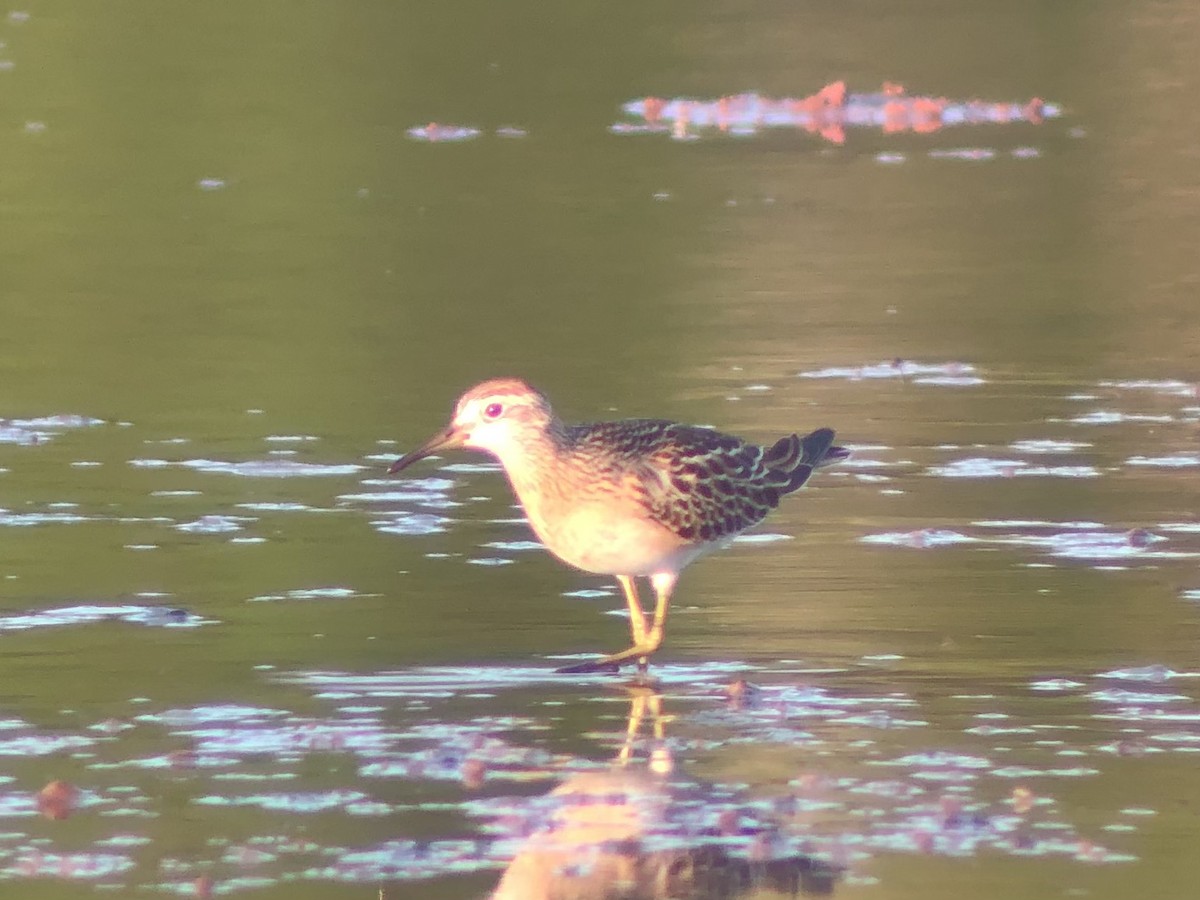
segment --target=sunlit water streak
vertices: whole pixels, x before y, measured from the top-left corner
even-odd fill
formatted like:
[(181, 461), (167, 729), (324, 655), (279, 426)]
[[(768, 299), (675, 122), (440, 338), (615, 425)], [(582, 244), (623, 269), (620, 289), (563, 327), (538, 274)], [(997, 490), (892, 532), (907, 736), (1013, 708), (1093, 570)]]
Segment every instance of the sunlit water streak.
[(129, 465), (138, 468), (162, 468), (177, 466), (206, 473), (227, 474), (250, 478), (274, 478), (319, 477), (351, 475), (363, 470), (363, 466), (355, 464), (327, 464), (307, 463), (284, 459), (252, 460), (238, 462), (223, 460), (195, 459), (172, 462), (167, 460), (150, 458), (131, 459)]
[(32, 446), (47, 443), (68, 430), (93, 427), (105, 424), (104, 420), (75, 414), (61, 414), (34, 417), (25, 419), (0, 419), (0, 444), (10, 443), (25, 446)]
[(86, 604), (64, 607), (42, 609), (22, 614), (0, 615), (0, 631), (25, 631), (38, 628), (86, 625), (108, 620), (117, 620), (145, 626), (169, 628), (193, 628), (214, 622), (183, 609), (156, 605), (117, 604), (113, 605)]
[[(1030, 547), (1048, 555), (1065, 559), (1110, 562), (1153, 564), (1166, 560), (1184, 560), (1200, 557), (1200, 547), (1164, 549), (1170, 539), (1143, 528), (1120, 531), (1107, 530), (1101, 523), (1062, 523), (982, 520), (973, 524), (974, 530), (929, 527), (905, 532), (890, 532), (866, 535), (859, 539), (865, 543), (920, 549), (933, 549), (957, 545)], [(1159, 529), (1168, 532), (1174, 527), (1167, 523)]]
[(984, 384), (985, 380), (972, 365), (961, 362), (931, 363), (899, 359), (855, 366), (835, 366), (817, 370), (801, 372), (799, 377), (814, 379), (842, 379), (852, 381), (882, 379), (904, 379), (914, 383), (937, 386), (969, 387)]

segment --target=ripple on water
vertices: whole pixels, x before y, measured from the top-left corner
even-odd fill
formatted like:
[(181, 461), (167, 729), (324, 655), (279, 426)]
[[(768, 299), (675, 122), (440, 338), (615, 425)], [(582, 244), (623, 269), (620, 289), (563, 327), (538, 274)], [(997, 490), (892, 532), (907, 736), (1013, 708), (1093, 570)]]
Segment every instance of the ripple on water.
[(222, 534), (242, 531), (245, 523), (257, 522), (257, 519), (248, 517), (215, 515), (205, 515), (194, 521), (175, 525), (175, 529), (183, 532), (201, 534)]
[(901, 359), (847, 367), (834, 367), (798, 373), (801, 378), (860, 380), (902, 378), (916, 383), (947, 386), (973, 386), (985, 383), (973, 365), (959, 362), (924, 363)]
[(968, 543), (978, 543), (978, 539), (950, 529), (925, 528), (907, 532), (891, 532), (865, 535), (859, 538), (860, 542), (923, 549), (929, 549)]
[(129, 856), (121, 854), (86, 852), (62, 853), (48, 853), (32, 849), (14, 861), (11, 871), (23, 878), (51, 878), (80, 881), (94, 881), (107, 880), (134, 869), (136, 864)]
[(972, 770), (989, 769), (994, 765), (987, 758), (944, 751), (932, 751), (911, 754), (887, 760), (872, 761), (873, 765), (928, 769), (941, 769), (952, 768)]
[[(368, 799), (367, 795), (357, 791), (343, 790), (331, 790), (318, 792), (279, 793), (235, 795), (207, 795), (194, 798), (191, 802), (198, 805), (232, 808), (241, 807), (253, 807), (268, 811), (296, 814), (316, 813), (339, 809), (352, 813)], [(389, 807), (380, 804), (381, 808), (377, 814), (384, 814), (391, 811)]]
[(734, 538), (733, 543), (750, 544), (763, 544), (783, 542), (794, 540), (793, 536), (784, 534), (764, 532), (738, 535)]
[[(40, 733), (31, 728), (16, 734), (5, 733), (0, 736), (0, 756), (11, 757), (40, 757), (70, 751), (75, 751), (95, 745), (98, 740), (84, 735)], [(28, 798), (28, 793), (23, 796)]]
[(1009, 445), (1010, 449), (1018, 452), (1051, 454), (1058, 453), (1069, 453), (1089, 448), (1093, 446), (1091, 442), (1052, 439), (1028, 439), (1015, 441)]
[(20, 419), (0, 419), (0, 444), (9, 443), (24, 446), (31, 446), (46, 443), (68, 430), (91, 427), (105, 424), (104, 420), (73, 414), (62, 414)]
[(237, 462), (217, 460), (197, 459), (172, 462), (167, 459), (130, 459), (129, 465), (139, 468), (161, 468), (176, 466), (207, 473), (226, 474), (250, 478), (322, 477), (352, 475), (366, 468), (356, 464), (326, 464), (306, 463), (284, 458), (277, 458)]
[(1059, 692), (1074, 691), (1079, 689), (1085, 687), (1085, 683), (1065, 678), (1052, 678), (1034, 682), (1030, 684), (1030, 690), (1049, 692)]
[(169, 628), (192, 628), (215, 623), (182, 609), (153, 605), (134, 605), (126, 604), (109, 606), (93, 605), (82, 605), (45, 609), (27, 613), (11, 615), (0, 615), (0, 631), (21, 631), (45, 627), (87, 624), (110, 620), (118, 620), (146, 626)]
[(1116, 669), (1101, 673), (1096, 677), (1129, 681), (1158, 683), (1165, 682), (1173, 678), (1188, 677), (1196, 677), (1191, 673), (1180, 673), (1162, 664), (1152, 664), (1144, 666)]
[(982, 520), (971, 523), (973, 528), (981, 530), (976, 533), (940, 528), (927, 528), (906, 532), (889, 532), (865, 535), (859, 538), (860, 542), (921, 549), (932, 549), (959, 544), (1032, 547), (1053, 557), (1093, 562), (1098, 565), (1116, 562), (1150, 563), (1165, 559), (1188, 559), (1200, 556), (1200, 551), (1153, 549), (1169, 540), (1145, 528), (1118, 530), (1107, 528), (1102, 523), (1068, 522), (1057, 523), (1033, 520)]
[(486, 543), (481, 546), (494, 549), (517, 552), (538, 551), (544, 549), (542, 544), (538, 541), (524, 540), (518, 540), (514, 541), (495, 541)]
[(380, 596), (373, 594), (362, 594), (352, 588), (340, 587), (324, 587), (320, 588), (296, 589), (277, 594), (265, 594), (248, 598), (248, 602), (261, 602), (291, 600), (340, 600), (358, 597), (365, 597)]
[(174, 733), (189, 738), (193, 743), (195, 752), (202, 755), (244, 757), (265, 754), (292, 758), (315, 752), (353, 752), (373, 756), (394, 746), (402, 735), (374, 720), (340, 722), (289, 716), (287, 722), (280, 724), (266, 724), (257, 720), (224, 722), (220, 726), (174, 727)]
[[(1126, 413), (1110, 410), (1097, 410), (1065, 420), (1071, 424), (1086, 425), (1104, 425), (1130, 423), (1168, 423), (1176, 420), (1172, 415), (1159, 415)], [(1049, 422), (1059, 422), (1064, 420), (1051, 418)]]
[(588, 599), (597, 599), (608, 598), (614, 596), (616, 592), (614, 588), (606, 588), (598, 589), (595, 588), (591, 589), (580, 589), (571, 591), (563, 592), (562, 596), (575, 598)]
[(92, 517), (76, 513), (56, 512), (41, 512), (19, 513), (0, 508), (0, 527), (27, 527), (48, 524), (74, 524), (82, 522), (91, 521)]
[(441, 493), (432, 491), (420, 491), (391, 490), (387, 491), (356, 493), (339, 495), (336, 500), (347, 503), (415, 503), (423, 506), (437, 508), (449, 508), (461, 506), (460, 502), (450, 500), (447, 496)]
[(449, 518), (429, 513), (415, 513), (403, 511), (394, 511), (372, 519), (370, 523), (380, 533), (410, 536), (445, 533), (454, 520)]
[(1180, 452), (1173, 454), (1153, 457), (1139, 456), (1130, 457), (1125, 461), (1125, 465), (1134, 466), (1174, 469), (1200, 466), (1200, 454)]
[(1194, 382), (1189, 382), (1171, 379), (1162, 380), (1146, 379), (1135, 379), (1133, 380), (1110, 380), (1097, 382), (1100, 387), (1113, 388), (1123, 390), (1134, 390), (1149, 391), (1160, 394), (1192, 398), (1200, 396), (1200, 387)]
[(236, 504), (237, 508), (257, 512), (324, 512), (331, 511), (318, 507), (313, 507), (303, 503), (288, 501), (278, 502), (249, 502)]
[(1187, 695), (1159, 692), (1135, 691), (1118, 688), (1105, 688), (1089, 692), (1087, 695), (1090, 699), (1106, 703), (1129, 705), (1153, 705), (1163, 703), (1171, 703), (1191, 700)]
[(1196, 555), (1189, 553), (1150, 550), (1152, 546), (1167, 540), (1147, 530), (1138, 528), (1124, 531), (1100, 530), (1073, 530), (1047, 534), (1029, 533), (1013, 533), (997, 535), (992, 539), (995, 543), (1030, 546), (1043, 550), (1053, 556), (1070, 559), (1103, 561), (1120, 560), (1145, 560), (1171, 558), (1180, 558)]
[(1065, 466), (1052, 466), (1034, 465), (1023, 460), (976, 457), (954, 461), (948, 464), (931, 466), (927, 471), (932, 475), (950, 478), (995, 478), (1028, 477), (1090, 478), (1099, 477), (1100, 473), (1095, 467), (1083, 465)]
[(242, 723), (255, 725), (289, 715), (286, 710), (273, 708), (256, 707), (238, 704), (219, 704), (217, 705), (204, 705), (187, 708), (172, 708), (159, 713), (149, 713), (138, 716), (136, 721), (176, 727), (221, 722)]

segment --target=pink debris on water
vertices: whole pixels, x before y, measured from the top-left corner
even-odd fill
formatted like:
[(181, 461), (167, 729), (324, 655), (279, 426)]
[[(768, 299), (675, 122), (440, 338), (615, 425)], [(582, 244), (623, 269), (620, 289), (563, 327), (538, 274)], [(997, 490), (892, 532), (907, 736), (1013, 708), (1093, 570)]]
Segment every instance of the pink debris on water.
[(431, 122), (425, 125), (408, 129), (407, 134), (411, 139), (434, 143), (467, 141), (478, 137), (481, 133), (479, 129), (468, 126)]
[(724, 134), (751, 135), (767, 128), (793, 128), (816, 134), (830, 143), (843, 144), (847, 128), (876, 128), (887, 134), (907, 132), (922, 134), (933, 133), (952, 126), (1019, 123), (1036, 124), (1061, 115), (1061, 107), (1038, 98), (1023, 102), (964, 100), (909, 94), (902, 85), (885, 81), (878, 92), (849, 93), (844, 81), (836, 81), (803, 98), (770, 98), (754, 93), (735, 94), (709, 100), (682, 98), (666, 99), (650, 96), (627, 102), (622, 109), (642, 121), (635, 123), (616, 123), (609, 129), (615, 133), (667, 133), (680, 140), (693, 139), (697, 130), (712, 129)]

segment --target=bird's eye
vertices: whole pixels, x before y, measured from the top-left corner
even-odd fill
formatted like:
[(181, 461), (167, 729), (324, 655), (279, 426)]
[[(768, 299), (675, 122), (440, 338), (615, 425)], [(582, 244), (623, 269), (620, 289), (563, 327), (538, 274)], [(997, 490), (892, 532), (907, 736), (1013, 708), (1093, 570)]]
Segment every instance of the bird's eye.
[(491, 403), (484, 409), (484, 414), (487, 419), (496, 419), (503, 413), (503, 406), (499, 403)]

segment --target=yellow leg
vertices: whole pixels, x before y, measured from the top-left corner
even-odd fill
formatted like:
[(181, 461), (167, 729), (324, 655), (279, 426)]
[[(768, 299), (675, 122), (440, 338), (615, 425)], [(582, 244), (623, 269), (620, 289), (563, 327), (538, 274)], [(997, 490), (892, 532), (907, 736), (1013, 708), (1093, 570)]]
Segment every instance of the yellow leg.
[(677, 573), (662, 573), (653, 575), (650, 579), (656, 595), (656, 606), (652, 625), (647, 629), (645, 618), (638, 600), (632, 576), (617, 576), (625, 591), (630, 610), (633, 645), (626, 650), (605, 656), (593, 661), (559, 669), (559, 673), (584, 673), (616, 668), (630, 660), (636, 660), (639, 670), (643, 672), (647, 669), (649, 656), (655, 652), (662, 643), (669, 598), (677, 579)]
[(670, 597), (678, 577), (677, 573), (662, 573), (651, 576), (651, 581), (656, 597), (656, 603), (653, 621), (646, 641), (656, 649), (660, 646), (664, 635), (666, 618)]
[(644, 643), (647, 629), (645, 616), (638, 594), (635, 580), (633, 576), (620, 575), (616, 577), (624, 593), (628, 608), (632, 640), (634, 645)]

